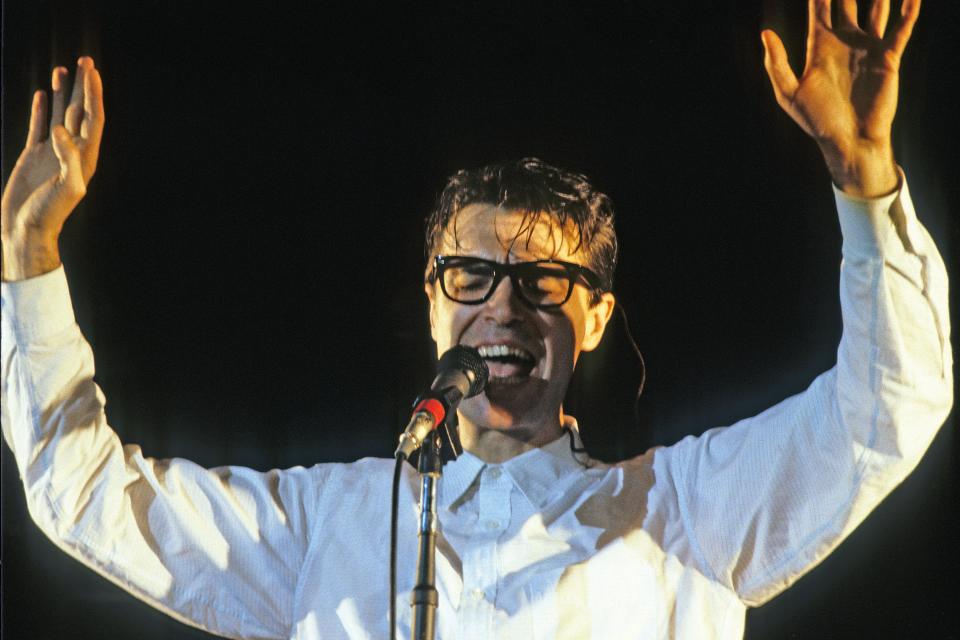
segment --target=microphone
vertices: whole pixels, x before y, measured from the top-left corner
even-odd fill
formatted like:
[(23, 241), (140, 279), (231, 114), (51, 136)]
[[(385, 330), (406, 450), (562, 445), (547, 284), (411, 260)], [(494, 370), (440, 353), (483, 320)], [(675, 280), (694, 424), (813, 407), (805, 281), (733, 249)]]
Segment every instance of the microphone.
[(489, 372), (487, 366), (475, 348), (457, 344), (443, 354), (437, 364), (437, 375), (427, 392), (418, 397), (410, 420), (400, 439), (400, 443), (395, 453), (395, 457), (401, 456), (405, 458), (422, 445), (425, 438), (442, 422), (451, 411), (455, 412), (458, 405), (463, 398), (475, 396), (482, 392), (488, 382)]

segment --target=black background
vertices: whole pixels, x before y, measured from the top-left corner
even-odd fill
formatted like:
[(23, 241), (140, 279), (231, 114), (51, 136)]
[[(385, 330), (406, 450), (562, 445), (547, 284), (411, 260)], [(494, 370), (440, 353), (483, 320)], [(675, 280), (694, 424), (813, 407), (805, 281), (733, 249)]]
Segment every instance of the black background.
[[(630, 405), (640, 374), (617, 318), (597, 352), (585, 357), (567, 401), (594, 456), (616, 460), (754, 414), (796, 392), (833, 364), (841, 327), (837, 291), (840, 239), (829, 178), (816, 148), (775, 104), (762, 66), (761, 25), (777, 28), (798, 68), (806, 30), (805, 2), (640, 3), (554, 4), (525, 8), (459, 1), (429, 9), (310, 3), (311, 7), (157, 1), (80, 3), (20, 0), (3, 3), (3, 176), (5, 180), (25, 138), (31, 90), (49, 86), (50, 68), (92, 54), (104, 78), (107, 124), (97, 176), (62, 235), (61, 248), (80, 325), (93, 346), (110, 422), (124, 441), (140, 443), (149, 456), (186, 456), (208, 466), (237, 463), (262, 469), (390, 454), (409, 402), (430, 376), (434, 356), (422, 290), (422, 222), (447, 176), (459, 168), (530, 155), (584, 172), (616, 201), (622, 251), (615, 287), (647, 362), (649, 377), (636, 424)], [(917, 469), (832, 556), (782, 596), (748, 615), (747, 638), (957, 638), (956, 439), (948, 422)], [(12, 454), (3, 446), (3, 622), (5, 638), (208, 638), (163, 616), (60, 553), (28, 520)], [(894, 143), (921, 217), (950, 265), (960, 240), (956, 105), (958, 12), (947, 2), (927, 2), (904, 60)]]

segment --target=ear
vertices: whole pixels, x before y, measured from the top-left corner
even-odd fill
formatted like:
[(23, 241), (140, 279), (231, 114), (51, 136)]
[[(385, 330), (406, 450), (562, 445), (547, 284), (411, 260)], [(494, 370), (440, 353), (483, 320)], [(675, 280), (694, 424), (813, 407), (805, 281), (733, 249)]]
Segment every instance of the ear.
[(436, 322), (435, 285), (428, 282), (424, 283), (424, 290), (429, 302), (429, 320), (431, 332), (431, 336), (435, 343), (437, 341), (436, 332)]
[(615, 298), (613, 294), (609, 292), (605, 292), (598, 303), (588, 308), (586, 315), (585, 332), (581, 347), (583, 351), (592, 351), (598, 346), (604, 333), (606, 327), (613, 313), (615, 306)]

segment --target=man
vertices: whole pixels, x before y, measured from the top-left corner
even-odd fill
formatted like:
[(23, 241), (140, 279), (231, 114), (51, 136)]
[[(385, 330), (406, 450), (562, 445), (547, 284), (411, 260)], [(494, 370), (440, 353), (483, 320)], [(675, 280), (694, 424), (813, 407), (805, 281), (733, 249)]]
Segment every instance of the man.
[[(578, 176), (531, 161), (452, 178), (431, 228), (427, 285), (431, 330), (440, 354), (455, 343), (477, 346), (491, 365), (490, 389), (459, 407), (459, 440), (465, 452), (444, 470), (438, 564), (440, 637), (736, 637), (742, 633), (744, 606), (764, 603), (824, 557), (915, 464), (950, 408), (951, 371), (945, 276), (935, 249), (915, 217), (889, 145), (899, 61), (920, 6), (908, 1), (887, 30), (886, 2), (878, 2), (859, 28), (853, 3), (843, 2), (837, 25), (831, 25), (829, 3), (811, 3), (808, 63), (801, 79), (793, 77), (778, 37), (766, 31), (767, 68), (780, 104), (819, 143), (836, 185), (845, 245), (841, 287), (845, 327), (837, 367), (816, 380), (809, 390), (759, 416), (616, 466), (596, 464), (579, 454), (575, 422), (562, 412), (561, 401), (579, 354), (598, 345), (614, 307), (610, 285), (615, 254), (606, 201)], [(103, 120), (101, 80), (90, 59), (82, 59), (69, 106), (64, 91), (65, 69), (54, 70), (52, 106), (36, 94), (26, 148), (4, 192), (4, 435), (20, 464), (32, 515), (58, 545), (137, 595), (179, 619), (231, 637), (362, 637), (386, 635), (386, 504), (390, 464), (373, 460), (262, 474), (239, 468), (204, 470), (185, 461), (151, 461), (135, 447), (122, 448), (103, 418), (103, 399), (92, 380), (92, 355), (74, 323), (55, 240), (94, 171)], [(401, 495), (401, 540), (413, 540), (416, 500), (410, 475)], [(409, 625), (407, 602), (414, 554), (401, 552), (399, 604), (401, 634)]]

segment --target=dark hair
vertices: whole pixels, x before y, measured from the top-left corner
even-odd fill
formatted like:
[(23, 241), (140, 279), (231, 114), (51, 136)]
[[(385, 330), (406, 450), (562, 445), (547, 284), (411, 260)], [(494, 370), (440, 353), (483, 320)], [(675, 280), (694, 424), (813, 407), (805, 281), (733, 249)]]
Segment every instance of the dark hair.
[(451, 177), (440, 195), (436, 207), (427, 218), (425, 249), (429, 274), (445, 233), (453, 221), (451, 231), (457, 243), (455, 216), (469, 204), (482, 203), (522, 212), (524, 216), (514, 241), (525, 235), (528, 244), (542, 214), (552, 216), (564, 232), (571, 227), (575, 232), (576, 244), (569, 249), (571, 253), (583, 248), (588, 267), (598, 275), (602, 284), (601, 290), (593, 292), (593, 303), (599, 301), (600, 291), (611, 291), (618, 252), (617, 240), (613, 225), (614, 209), (609, 196), (593, 188), (586, 176), (549, 165), (536, 158), (524, 158), (514, 162), (491, 164), (475, 170), (461, 170)]

